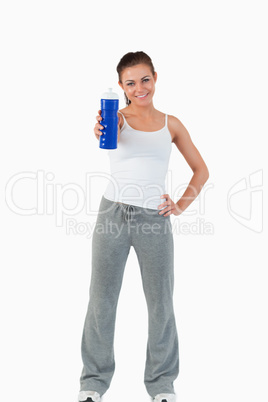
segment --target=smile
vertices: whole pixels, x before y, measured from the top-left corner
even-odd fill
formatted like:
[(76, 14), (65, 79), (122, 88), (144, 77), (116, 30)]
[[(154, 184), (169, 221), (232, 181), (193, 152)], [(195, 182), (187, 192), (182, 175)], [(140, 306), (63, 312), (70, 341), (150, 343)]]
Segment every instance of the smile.
[(140, 98), (146, 98), (148, 94), (147, 92), (147, 94), (139, 96), (135, 96), (137, 97)]

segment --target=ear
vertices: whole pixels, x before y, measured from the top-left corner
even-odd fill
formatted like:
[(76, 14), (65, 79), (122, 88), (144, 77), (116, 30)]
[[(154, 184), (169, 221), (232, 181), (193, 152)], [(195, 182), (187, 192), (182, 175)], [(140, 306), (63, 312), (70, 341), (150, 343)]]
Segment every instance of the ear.
[(154, 80), (156, 83), (157, 79), (157, 72), (155, 72), (154, 76)]
[(119, 86), (123, 89), (123, 85), (122, 84), (119, 80), (118, 82)]

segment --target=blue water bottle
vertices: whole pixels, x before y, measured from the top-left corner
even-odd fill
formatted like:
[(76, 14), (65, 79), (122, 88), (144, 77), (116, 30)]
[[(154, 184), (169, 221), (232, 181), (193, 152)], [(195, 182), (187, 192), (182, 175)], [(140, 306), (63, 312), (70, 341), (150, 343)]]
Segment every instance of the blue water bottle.
[(103, 149), (117, 149), (118, 125), (118, 114), (117, 114), (119, 107), (119, 98), (116, 93), (112, 92), (112, 88), (109, 88), (107, 92), (102, 95), (101, 100), (101, 113), (102, 119), (99, 123), (105, 128), (100, 130), (103, 134), (100, 137), (99, 147)]

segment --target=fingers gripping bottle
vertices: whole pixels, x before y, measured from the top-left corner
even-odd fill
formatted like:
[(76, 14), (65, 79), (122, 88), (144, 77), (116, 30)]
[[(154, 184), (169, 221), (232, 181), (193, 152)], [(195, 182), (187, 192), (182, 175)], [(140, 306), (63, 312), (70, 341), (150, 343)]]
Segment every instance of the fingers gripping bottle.
[(101, 130), (103, 134), (100, 136), (100, 140), (99, 147), (103, 149), (117, 149), (118, 123), (118, 114), (117, 114), (119, 107), (119, 98), (116, 93), (112, 92), (112, 88), (109, 88), (108, 92), (104, 93), (101, 98), (101, 113), (102, 119), (100, 123), (105, 128)]

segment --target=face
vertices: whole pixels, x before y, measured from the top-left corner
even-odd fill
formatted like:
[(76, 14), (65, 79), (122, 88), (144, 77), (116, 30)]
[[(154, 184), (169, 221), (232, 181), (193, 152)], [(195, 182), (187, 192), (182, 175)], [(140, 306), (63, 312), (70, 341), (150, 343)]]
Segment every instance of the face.
[(120, 87), (123, 89), (131, 103), (137, 105), (144, 105), (150, 103), (154, 94), (155, 90), (155, 83), (157, 79), (157, 72), (154, 77), (149, 66), (145, 64), (140, 64), (135, 66), (124, 69), (121, 75), (122, 84), (119, 82)]

